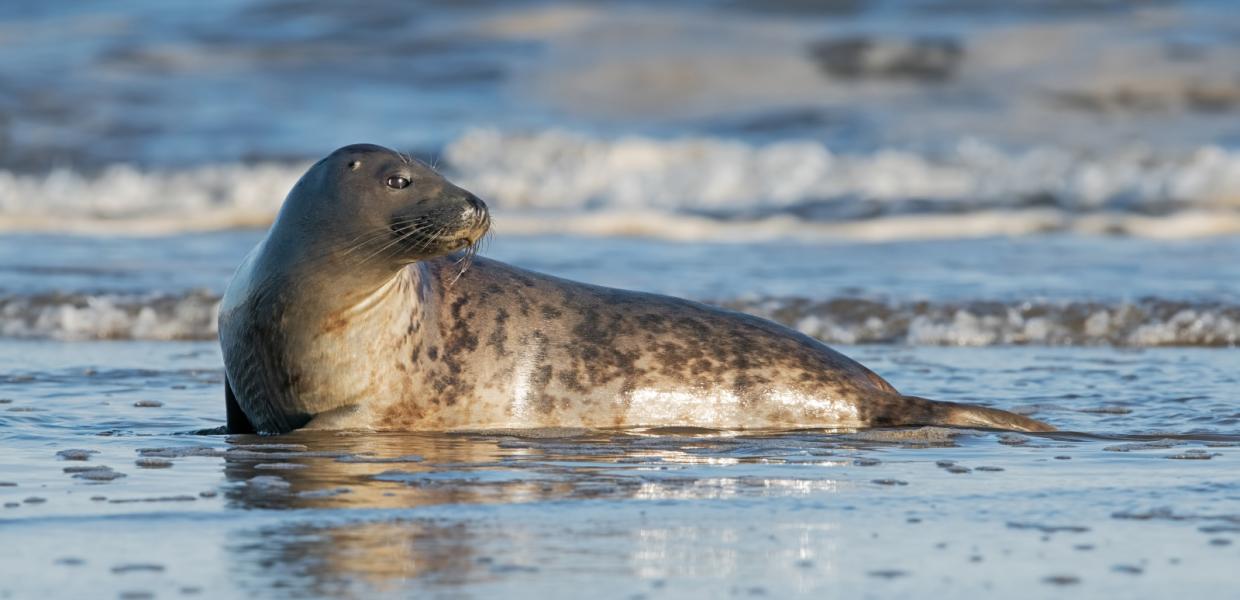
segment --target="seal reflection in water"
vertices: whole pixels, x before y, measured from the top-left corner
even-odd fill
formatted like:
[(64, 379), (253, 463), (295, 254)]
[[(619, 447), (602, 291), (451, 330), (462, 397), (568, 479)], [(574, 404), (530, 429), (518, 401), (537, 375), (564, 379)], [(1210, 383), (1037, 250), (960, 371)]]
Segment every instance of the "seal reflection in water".
[(354, 145), (340, 149), (312, 166), (293, 188), (266, 237), (244, 258), (221, 303), (219, 330), (225, 365), (229, 431), (279, 433), (298, 428), (400, 430), (443, 430), (467, 428), (691, 426), (723, 429), (943, 425), (1046, 431), (1054, 429), (1039, 421), (999, 410), (905, 396), (868, 369), (809, 337), (764, 319), (675, 298), (576, 283), (473, 256), (474, 247), (491, 223), (484, 203), (424, 165), (380, 146)]

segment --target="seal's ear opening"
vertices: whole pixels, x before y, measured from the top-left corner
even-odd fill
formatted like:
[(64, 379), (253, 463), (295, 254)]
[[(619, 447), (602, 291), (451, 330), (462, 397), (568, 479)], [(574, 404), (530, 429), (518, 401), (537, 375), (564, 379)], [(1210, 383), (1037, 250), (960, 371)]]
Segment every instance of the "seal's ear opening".
[(349, 169), (355, 171), (359, 169), (362, 163), (358, 160), (351, 160), (347, 165)]

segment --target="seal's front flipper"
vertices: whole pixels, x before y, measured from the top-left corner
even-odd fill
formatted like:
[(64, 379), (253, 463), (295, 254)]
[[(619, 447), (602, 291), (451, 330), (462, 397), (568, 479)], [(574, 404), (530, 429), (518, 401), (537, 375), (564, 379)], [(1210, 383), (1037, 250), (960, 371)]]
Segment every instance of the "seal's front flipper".
[(229, 434), (251, 434), (256, 432), (256, 431), (249, 419), (240, 408), (237, 402), (231, 386), (226, 377), (225, 380), (225, 391), (227, 422), (227, 430)]

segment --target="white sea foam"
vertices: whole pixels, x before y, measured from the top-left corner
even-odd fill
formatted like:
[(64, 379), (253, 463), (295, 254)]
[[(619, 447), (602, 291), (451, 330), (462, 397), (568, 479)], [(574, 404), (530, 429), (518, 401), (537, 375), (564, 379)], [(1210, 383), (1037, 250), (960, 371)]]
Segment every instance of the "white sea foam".
[(142, 170), (126, 165), (115, 165), (94, 174), (86, 175), (70, 169), (58, 169), (42, 176), (0, 171), (0, 231), (61, 231), (147, 233), (224, 229), (269, 224), (289, 190), (309, 164), (260, 163), (252, 165), (209, 165), (179, 170)]
[(779, 321), (824, 341), (849, 344), (868, 343), (895, 343), (913, 345), (976, 346), (1029, 344), (1036, 345), (1103, 345), (1129, 347), (1175, 346), (1234, 346), (1240, 343), (1240, 306), (1220, 304), (1198, 304), (1152, 299), (1130, 302), (1103, 303), (1091, 302), (1026, 302), (900, 303), (848, 298), (823, 301), (779, 298), (756, 301), (725, 302), (733, 308)]
[[(870, 343), (919, 345), (980, 346), (1023, 344), (1044, 345), (1104, 345), (1134, 347), (1165, 346), (1234, 346), (1240, 343), (1240, 305), (1189, 303), (1151, 299), (1133, 302), (1100, 303), (1090, 302), (922, 302), (906, 303), (847, 298), (813, 301), (799, 298), (723, 301), (724, 306), (778, 321), (829, 343), (852, 344)], [(0, 297), (0, 337), (73, 340), (214, 340), (219, 298), (203, 290), (179, 294), (107, 295), (57, 294)]]
[(219, 298), (205, 290), (180, 294), (148, 294), (134, 295), (112, 294), (50, 294), (0, 297), (0, 337), (70, 340), (182, 340), (211, 339), (215, 337)]
[(756, 145), (710, 137), (667, 140), (633, 137), (609, 140), (556, 130), (527, 134), (509, 134), (491, 130), (473, 130), (448, 146), (444, 156), (462, 176), (461, 183), (509, 208), (633, 208), (667, 210), (746, 210), (763, 206), (786, 207), (817, 201), (865, 200), (877, 203), (925, 199), (922, 210), (933, 210), (935, 201), (945, 210), (1048, 204), (1075, 211), (1105, 209), (1160, 210), (1190, 207), (1240, 209), (1240, 154), (1208, 145), (1184, 156), (1164, 157), (1142, 147), (1119, 149), (1108, 155), (1093, 157), (1058, 148), (1040, 148), (1012, 153), (976, 140), (962, 140), (947, 154), (935, 157), (894, 149), (859, 155), (838, 154), (812, 141), (787, 141)]
[(500, 212), (493, 227), (500, 234), (551, 235), (568, 233), (586, 236), (630, 236), (685, 241), (745, 242), (769, 240), (795, 240), (808, 241), (837, 239), (871, 241), (950, 239), (1029, 235), (1052, 232), (1109, 235), (1127, 235), (1160, 239), (1187, 239), (1240, 233), (1240, 211), (1201, 210), (1189, 209), (1162, 216), (1144, 215), (1111, 211), (1083, 214), (1055, 208), (1005, 210), (997, 209), (950, 214), (915, 213), (845, 221), (814, 221), (778, 214), (750, 219), (720, 219), (698, 215), (642, 209), (628, 210), (582, 211), (565, 214), (536, 211)]
[[(664, 140), (644, 137), (602, 138), (555, 130), (524, 134), (474, 129), (445, 147), (446, 169), (455, 181), (488, 200), (501, 232), (600, 235), (640, 235), (665, 238), (726, 240), (855, 238), (862, 239), (948, 238), (1064, 231), (1160, 237), (1194, 237), (1240, 233), (1240, 152), (1209, 145), (1185, 154), (1163, 155), (1146, 148), (1118, 148), (1105, 155), (1088, 155), (1059, 148), (1006, 151), (977, 140), (963, 140), (947, 153), (933, 155), (890, 149), (864, 154), (840, 154), (814, 141), (788, 141), (754, 144), (714, 136)], [(260, 226), (270, 222), (288, 190), (308, 165), (262, 163), (250, 165), (215, 165), (163, 172), (116, 165), (91, 176), (65, 169), (38, 176), (0, 172), (0, 230), (153, 233)]]

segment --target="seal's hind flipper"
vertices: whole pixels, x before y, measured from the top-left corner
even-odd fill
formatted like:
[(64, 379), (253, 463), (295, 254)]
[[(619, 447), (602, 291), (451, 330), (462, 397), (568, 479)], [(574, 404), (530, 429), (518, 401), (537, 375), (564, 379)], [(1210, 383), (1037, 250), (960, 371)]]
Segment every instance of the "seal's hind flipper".
[(933, 424), (963, 427), (979, 427), (993, 429), (1001, 429), (1028, 432), (1051, 432), (1057, 430), (1054, 426), (1032, 418), (1007, 411), (982, 406), (940, 401), (934, 401), (912, 396), (904, 396), (905, 400), (911, 402), (930, 402), (934, 416)]
[(1006, 411), (982, 406), (930, 400), (920, 397), (895, 394), (889, 394), (869, 399), (866, 405), (869, 426), (922, 426), (933, 425), (1010, 430), (1028, 432), (1045, 432), (1056, 431), (1055, 427), (1032, 418)]
[(241, 409), (238, 404), (231, 386), (226, 377), (225, 380), (225, 393), (227, 420), (227, 430), (229, 434), (251, 434), (256, 432), (256, 431), (249, 419)]

